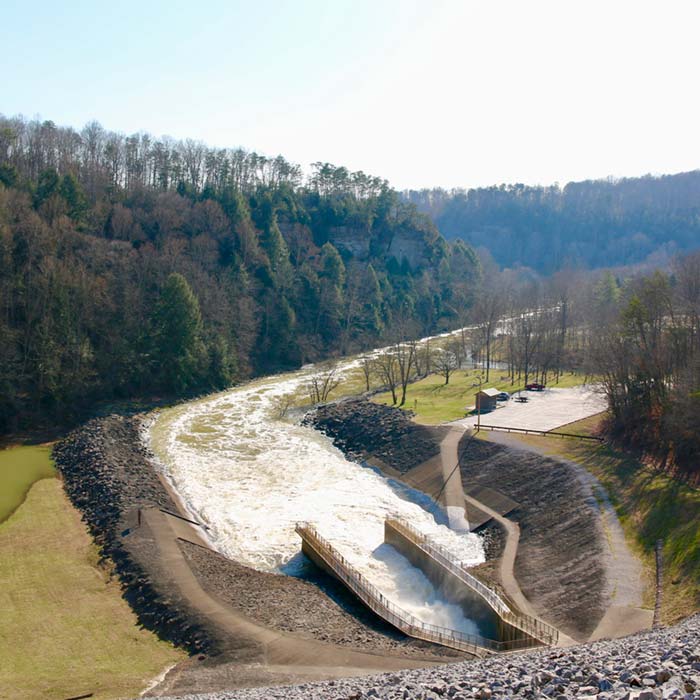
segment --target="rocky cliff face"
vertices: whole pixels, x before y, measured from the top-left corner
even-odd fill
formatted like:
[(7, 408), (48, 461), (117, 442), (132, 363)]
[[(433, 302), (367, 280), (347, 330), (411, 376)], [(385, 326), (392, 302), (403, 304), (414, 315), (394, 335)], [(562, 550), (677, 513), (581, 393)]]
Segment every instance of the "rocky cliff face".
[(349, 253), (351, 256), (360, 260), (367, 260), (370, 256), (371, 233), (367, 230), (363, 230), (359, 228), (345, 227), (337, 227), (331, 230), (329, 238), (330, 242), (342, 253)]
[(389, 226), (385, 223), (381, 225), (374, 225), (355, 221), (348, 225), (314, 226), (280, 220), (278, 225), (293, 258), (318, 254), (321, 245), (327, 241), (333, 245), (346, 260), (350, 258), (362, 261), (380, 261), (387, 264), (392, 259), (401, 266), (406, 262), (413, 271), (435, 263), (440, 256), (440, 249), (446, 244), (432, 224), (418, 220), (405, 219)]
[(424, 237), (424, 233), (413, 229), (401, 229), (392, 237), (390, 242), (386, 251), (386, 256), (395, 258), (398, 263), (402, 264), (405, 259), (412, 269), (425, 266), (429, 263), (429, 250)]
[(388, 236), (380, 236), (369, 231), (358, 228), (346, 227), (336, 227), (329, 232), (329, 240), (339, 251), (359, 260), (366, 260), (373, 256), (387, 261), (393, 258), (399, 264), (403, 264), (404, 259), (413, 270), (426, 266), (430, 263), (431, 248), (427, 241), (425, 232), (411, 228), (402, 228)]

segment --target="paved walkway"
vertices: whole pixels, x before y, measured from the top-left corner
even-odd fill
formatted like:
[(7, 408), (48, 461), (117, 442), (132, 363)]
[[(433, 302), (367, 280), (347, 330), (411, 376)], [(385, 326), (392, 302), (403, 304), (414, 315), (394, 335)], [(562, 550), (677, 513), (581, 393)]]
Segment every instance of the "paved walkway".
[[(458, 483), (461, 490), (459, 496), (461, 502), (470, 504), (483, 511), (501, 524), (506, 534), (506, 541), (500, 564), (500, 575), (501, 583), (508, 596), (521, 612), (534, 618), (538, 617), (527, 599), (522, 592), (514, 572), (515, 559), (517, 555), (520, 532), (518, 524), (502, 516), (490, 507), (465, 493), (461, 485), (461, 473), (458, 482), (455, 478), (454, 484)], [(466, 430), (462, 427), (456, 427), (451, 430), (441, 444), (441, 455), (443, 466), (443, 472), (450, 473), (458, 462), (458, 448), (460, 440)], [(560, 632), (559, 646), (566, 646), (576, 643), (573, 639)], [(459, 474), (461, 470), (457, 469), (454, 474)], [(457, 495), (452, 496), (457, 501)]]
[(442, 495), (446, 508), (450, 527), (452, 530), (469, 532), (470, 528), (466, 518), (464, 492), (461, 477), (461, 472), (458, 466), (458, 449), (459, 443), (465, 431), (462, 426), (453, 426), (440, 444), (440, 453), (443, 487)]
[[(501, 583), (507, 595), (519, 609), (523, 613), (531, 617), (540, 619), (528, 600), (523, 593), (515, 576), (514, 570), (515, 560), (517, 555), (520, 536), (520, 528), (518, 523), (502, 516), (496, 511), (465, 493), (464, 496), (467, 502), (472, 504), (483, 510), (502, 526), (506, 534), (506, 541), (500, 564), (499, 571)], [(573, 639), (559, 630), (559, 641), (558, 646), (569, 646), (578, 643)]]

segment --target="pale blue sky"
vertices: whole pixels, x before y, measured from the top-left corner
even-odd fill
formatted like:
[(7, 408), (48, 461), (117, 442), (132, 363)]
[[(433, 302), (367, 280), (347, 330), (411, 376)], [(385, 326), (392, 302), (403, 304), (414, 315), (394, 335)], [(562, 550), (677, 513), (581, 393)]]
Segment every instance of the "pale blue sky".
[(566, 0), (325, 0), (234, 2), (100, 2), (4, 0), (0, 12), (0, 44), (3, 56), (0, 113), (35, 116), (78, 127), (95, 118), (109, 129), (130, 133), (140, 130), (282, 155), (305, 166), (320, 159), (385, 177), (397, 187), (486, 185), (501, 182), (551, 183), (583, 178), (683, 171), (700, 167), (700, 98), (698, 94), (700, 3), (688, 1)]

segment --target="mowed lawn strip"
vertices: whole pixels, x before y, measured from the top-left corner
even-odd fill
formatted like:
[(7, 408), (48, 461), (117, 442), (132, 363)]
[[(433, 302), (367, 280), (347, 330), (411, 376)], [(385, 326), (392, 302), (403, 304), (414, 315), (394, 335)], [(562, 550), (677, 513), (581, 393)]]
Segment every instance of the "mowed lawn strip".
[[(700, 491), (645, 464), (633, 455), (606, 445), (584, 441), (528, 436), (518, 436), (523, 441), (534, 445), (550, 454), (558, 455), (579, 463), (598, 478), (608, 491), (628, 540), (651, 568), (655, 568), (655, 545), (657, 540), (663, 540), (663, 568), (662, 621), (668, 623), (675, 622), (700, 609)], [(566, 426), (566, 431), (578, 434), (593, 434), (603, 418), (599, 415)], [(654, 601), (645, 601), (652, 606)]]
[(63, 698), (90, 693), (101, 699), (137, 696), (149, 681), (186, 656), (149, 632), (138, 627), (134, 613), (122, 598), (119, 586), (98, 565), (98, 553), (77, 513), (68, 500), (57, 478), (39, 480), (31, 488), (24, 502), (0, 527), (0, 698)]
[[(444, 375), (433, 374), (408, 386), (404, 408), (416, 412), (415, 420), (420, 423), (433, 425), (465, 417), (468, 407), (475, 407), (475, 395), (479, 389), (494, 388), (512, 393), (524, 388), (522, 383), (511, 384), (510, 379), (506, 377), (506, 370), (491, 370), (489, 382), (484, 381), (485, 372), (479, 369), (455, 371), (450, 377), (449, 383), (445, 384)], [(581, 374), (565, 373), (557, 384), (553, 381), (548, 383), (549, 387), (568, 388), (583, 384), (585, 377)], [(387, 405), (392, 404), (391, 392), (385, 392), (372, 397), (375, 402)]]
[(0, 522), (4, 521), (17, 508), (21, 505), (33, 483), (41, 479), (55, 476), (55, 469), (50, 457), (50, 446), (18, 446), (11, 448), (0, 450)]

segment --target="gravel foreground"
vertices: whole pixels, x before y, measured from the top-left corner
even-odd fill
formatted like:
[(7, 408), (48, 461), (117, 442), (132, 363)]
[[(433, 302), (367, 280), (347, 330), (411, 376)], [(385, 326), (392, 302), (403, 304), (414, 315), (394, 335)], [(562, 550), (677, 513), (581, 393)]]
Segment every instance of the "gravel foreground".
[(277, 699), (360, 700), (366, 698), (425, 700), (481, 698), (581, 698), (653, 700), (657, 698), (700, 698), (700, 615), (695, 615), (676, 626), (647, 632), (616, 640), (605, 640), (575, 647), (535, 652), (361, 678), (345, 679), (293, 686), (262, 688), (182, 696), (188, 700), (269, 700)]

